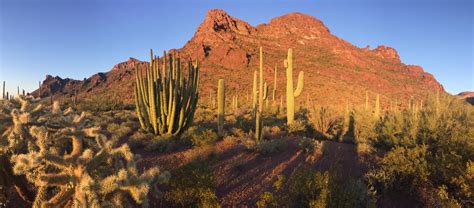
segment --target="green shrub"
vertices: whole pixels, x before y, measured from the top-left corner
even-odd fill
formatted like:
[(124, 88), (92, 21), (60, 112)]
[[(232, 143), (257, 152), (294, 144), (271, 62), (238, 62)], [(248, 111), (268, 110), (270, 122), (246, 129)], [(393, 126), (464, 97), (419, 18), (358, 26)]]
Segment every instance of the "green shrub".
[(381, 161), (380, 166), (377, 170), (373, 170), (367, 173), (368, 180), (371, 187), (378, 191), (379, 193), (391, 191), (403, 191), (410, 194), (413, 191), (417, 191), (420, 186), (424, 186), (428, 181), (429, 172), (428, 168), (428, 164), (426, 160), (427, 154), (427, 146), (417, 146), (413, 148), (396, 147), (385, 155)]
[(165, 194), (165, 198), (170, 204), (186, 207), (219, 207), (219, 202), (215, 194), (215, 190), (216, 188), (213, 175), (205, 162), (201, 160), (196, 160), (177, 169), (172, 172), (173, 177), (169, 180), (169, 190)]
[(208, 145), (213, 145), (218, 140), (218, 136), (216, 132), (210, 129), (206, 129), (206, 130), (199, 132), (194, 132), (192, 136), (191, 134), (191, 141), (193, 146), (196, 146), (200, 147)]
[(328, 172), (322, 173), (313, 171), (309, 169), (305, 168), (298, 168), (289, 178), (287, 184), (287, 191), (289, 202), (292, 207), (326, 207), (329, 194), (329, 176)]
[(355, 109), (353, 113), (351, 114), (352, 126), (355, 143), (363, 143), (367, 142), (375, 137), (375, 133), (374, 129), (376, 121), (371, 111), (366, 110), (362, 109)]
[(311, 154), (321, 147), (321, 142), (311, 138), (305, 137), (303, 137), (299, 139), (298, 143), (298, 147), (303, 150), (303, 152), (307, 154)]
[(156, 136), (150, 140), (146, 142), (145, 150), (150, 151), (165, 152), (169, 152), (173, 150), (176, 145), (176, 138), (172, 136)]
[(277, 201), (271, 192), (264, 192), (261, 196), (259, 200), (258, 200), (256, 204), (258, 208), (268, 208), (279, 207)]
[(306, 123), (303, 121), (299, 120), (295, 120), (292, 124), (288, 125), (287, 124), (287, 129), (289, 133), (294, 134), (301, 134), (306, 133), (307, 127)]
[(256, 148), (256, 151), (265, 156), (271, 155), (279, 152), (283, 152), (286, 149), (287, 145), (287, 141), (283, 139), (273, 139), (269, 140), (264, 140), (257, 144), (255, 148)]
[(317, 136), (323, 139), (333, 139), (338, 137), (342, 132), (342, 127), (343, 123), (342, 119), (335, 115), (336, 114), (327, 107), (322, 107), (318, 108), (314, 107), (310, 112), (310, 121), (317, 134)]

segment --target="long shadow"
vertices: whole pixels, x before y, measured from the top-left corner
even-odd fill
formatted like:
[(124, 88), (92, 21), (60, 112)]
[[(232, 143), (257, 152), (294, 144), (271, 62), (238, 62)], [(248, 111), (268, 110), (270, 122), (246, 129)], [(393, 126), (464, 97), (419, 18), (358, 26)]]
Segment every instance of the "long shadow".
[(232, 155), (228, 155), (224, 152), (225, 158), (219, 158), (219, 162), (214, 164), (215, 174), (223, 181), (218, 181), (217, 195), (222, 199), (222, 206), (249, 206), (253, 207), (263, 191), (270, 189), (273, 182), (277, 176), (283, 174), (285, 175), (289, 173), (289, 166), (293, 167), (297, 166), (305, 161), (304, 155), (299, 152), (294, 144), (289, 144), (285, 152), (276, 153), (267, 157), (262, 156), (252, 152), (229, 150), (234, 151)]

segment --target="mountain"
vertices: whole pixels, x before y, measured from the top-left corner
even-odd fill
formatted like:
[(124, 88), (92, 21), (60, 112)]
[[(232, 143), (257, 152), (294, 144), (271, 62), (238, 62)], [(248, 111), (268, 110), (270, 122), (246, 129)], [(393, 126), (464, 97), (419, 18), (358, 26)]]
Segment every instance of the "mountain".
[[(345, 103), (346, 100), (355, 104), (363, 103), (365, 99), (365, 92), (368, 91), (372, 101), (380, 93), (382, 105), (387, 106), (392, 101), (405, 104), (409, 98), (423, 99), (429, 94), (439, 90), (444, 92), (443, 86), (430, 74), (425, 72), (421, 66), (403, 64), (395, 48), (383, 46), (360, 48), (332, 34), (323, 22), (311, 16), (299, 13), (292, 13), (272, 19), (269, 23), (253, 26), (242, 20), (230, 16), (223, 10), (215, 9), (209, 11), (191, 39), (181, 49), (170, 49), (169, 53), (187, 59), (199, 60), (201, 68), (201, 95), (205, 97), (201, 102), (207, 102), (209, 93), (215, 92), (218, 78), (225, 79), (228, 95), (240, 94), (240, 100), (247, 100), (251, 90), (253, 71), (258, 69), (259, 58), (258, 53), (259, 46), (263, 46), (265, 79), (269, 83), (273, 83), (274, 67), (278, 67), (278, 80), (277, 95), (285, 95), (286, 74), (283, 64), (288, 48), (293, 48), (294, 64), (294, 77), (301, 70), (305, 71), (305, 83), (302, 95), (298, 100), (303, 102), (308, 98), (317, 103), (325, 105)], [(42, 98), (52, 94), (56, 97), (69, 96), (77, 88), (79, 97), (104, 96), (116, 93), (127, 102), (133, 102), (134, 66), (143, 66), (146, 62), (131, 58), (127, 61), (116, 65), (109, 72), (100, 73), (81, 81), (48, 76), (43, 84)], [(274, 85), (269, 84), (271, 91)], [(32, 93), (37, 95), (38, 90)]]
[(472, 105), (474, 105), (474, 92), (465, 91), (467, 92), (462, 92), (456, 95), (456, 97), (458, 97), (460, 99), (464, 100)]

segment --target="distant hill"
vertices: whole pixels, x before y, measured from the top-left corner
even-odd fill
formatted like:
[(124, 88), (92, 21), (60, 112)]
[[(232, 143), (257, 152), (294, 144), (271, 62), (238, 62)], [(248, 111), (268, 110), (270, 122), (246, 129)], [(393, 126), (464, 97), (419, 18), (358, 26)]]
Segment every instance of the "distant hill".
[(471, 104), (474, 105), (474, 92), (465, 91), (467, 92), (462, 92), (456, 95), (458, 98), (462, 99)]
[[(443, 86), (430, 74), (426, 72), (419, 66), (404, 64), (395, 49), (385, 46), (359, 48), (344, 40), (333, 35), (323, 22), (311, 16), (299, 13), (293, 13), (271, 19), (270, 23), (253, 26), (239, 19), (230, 16), (223, 10), (215, 9), (209, 11), (191, 39), (181, 49), (172, 49), (168, 51), (185, 59), (199, 60), (201, 68), (201, 94), (207, 97), (210, 92), (215, 92), (218, 78), (226, 79), (226, 86), (229, 94), (239, 94), (242, 100), (246, 100), (251, 89), (253, 71), (258, 69), (258, 47), (263, 46), (265, 79), (269, 83), (270, 91), (273, 87), (273, 69), (278, 67), (278, 78), (277, 97), (284, 95), (286, 76), (283, 64), (288, 48), (293, 48), (293, 55), (295, 59), (294, 76), (301, 70), (305, 71), (305, 83), (302, 96), (297, 100), (305, 101), (307, 97), (320, 104), (327, 105), (343, 104), (347, 99), (350, 103), (359, 104), (364, 102), (366, 90), (374, 100), (376, 93), (380, 94), (382, 105), (387, 107), (390, 102), (396, 100), (400, 103), (407, 103), (408, 98), (422, 99), (438, 90), (444, 92)], [(133, 102), (134, 66), (143, 66), (147, 63), (130, 57), (128, 61), (116, 65), (107, 73), (99, 73), (85, 80), (74, 80), (48, 76), (42, 83), (42, 97), (49, 97), (52, 93), (53, 97), (71, 96), (76, 89), (79, 97), (107, 96), (112, 93), (117, 94), (126, 102)], [(37, 96), (39, 90), (32, 92)]]

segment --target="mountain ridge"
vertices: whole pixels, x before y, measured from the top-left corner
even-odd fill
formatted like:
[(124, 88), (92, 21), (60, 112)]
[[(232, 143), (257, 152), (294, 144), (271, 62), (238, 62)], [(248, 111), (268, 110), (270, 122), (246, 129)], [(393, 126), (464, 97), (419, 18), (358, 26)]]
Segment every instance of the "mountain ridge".
[[(262, 45), (264, 52), (264, 62), (265, 78), (268, 83), (273, 83), (273, 68), (278, 67), (278, 84), (277, 91), (278, 95), (284, 95), (285, 74), (283, 64), (288, 48), (293, 48), (295, 63), (295, 76), (299, 70), (305, 71), (305, 79), (304, 96), (313, 98), (321, 104), (339, 104), (346, 100), (355, 104), (364, 102), (366, 90), (371, 93), (371, 97), (375, 94), (381, 94), (384, 107), (394, 100), (402, 104), (412, 97), (423, 99), (429, 94), (439, 90), (444, 92), (444, 88), (431, 74), (424, 71), (422, 67), (414, 65), (406, 65), (401, 61), (397, 51), (393, 48), (388, 46), (378, 46), (373, 49), (367, 48), (360, 48), (332, 34), (322, 21), (312, 16), (296, 12), (273, 18), (268, 23), (264, 23), (253, 26), (242, 20), (232, 17), (221, 9), (209, 10), (203, 21), (197, 28), (194, 35), (182, 48), (169, 50), (170, 53), (185, 59), (199, 60), (201, 64), (201, 95), (206, 95), (215, 92), (215, 86), (219, 78), (225, 78), (227, 90), (230, 94), (237, 94), (244, 95), (243, 99), (247, 97), (251, 89), (252, 72), (258, 68), (258, 48)], [(132, 102), (133, 94), (131, 90), (134, 82), (134, 67), (143, 67), (147, 63), (130, 57), (127, 61), (117, 64), (109, 72), (96, 74), (85, 80), (69, 80), (70, 84), (64, 83), (55, 89), (51, 88), (48, 84), (54, 82), (45, 80), (42, 88), (52, 90), (43, 90), (41, 97), (52, 95), (56, 97), (71, 96), (73, 91), (78, 91), (79, 97), (87, 97), (111, 92), (120, 93), (125, 102)], [(32, 92), (37, 94), (39, 90)], [(300, 97), (300, 101), (306, 100)]]

